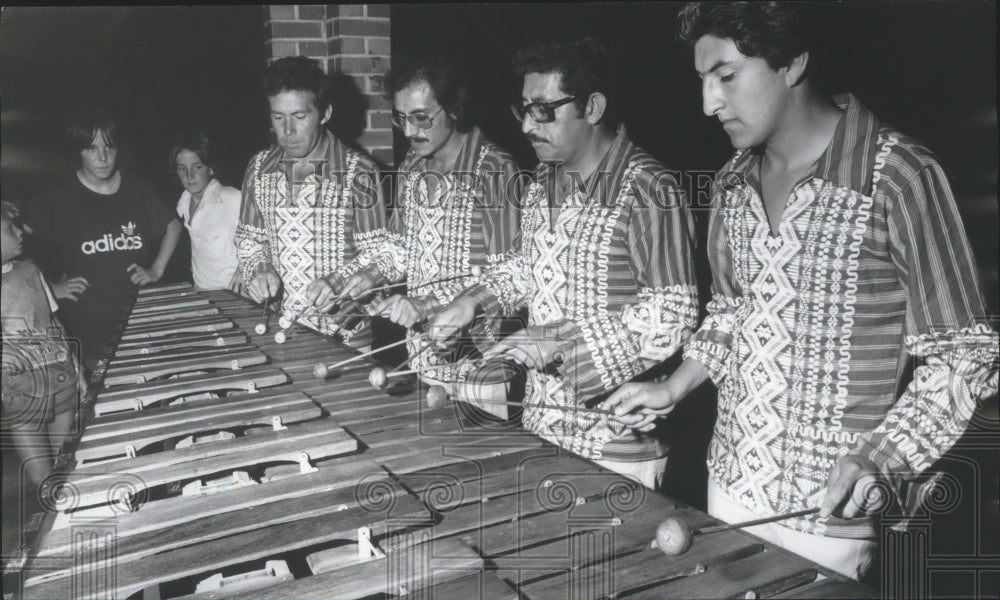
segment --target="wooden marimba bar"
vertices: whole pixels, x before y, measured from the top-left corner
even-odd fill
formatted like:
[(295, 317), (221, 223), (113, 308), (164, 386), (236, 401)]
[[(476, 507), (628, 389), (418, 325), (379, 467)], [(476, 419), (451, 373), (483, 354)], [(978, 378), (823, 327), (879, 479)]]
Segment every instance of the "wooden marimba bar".
[(708, 516), (559, 449), (508, 424), (487, 419), (461, 405), (427, 409), (421, 388), (411, 380), (380, 391), (366, 384), (371, 363), (358, 363), (327, 382), (313, 378), (313, 366), (352, 355), (343, 345), (296, 325), (285, 345), (253, 332), (261, 310), (229, 292), (196, 292), (183, 284), (144, 289), (130, 312), (116, 349), (102, 366), (103, 383), (88, 396), (89, 419), (72, 452), (62, 457), (58, 486), (21, 574), (24, 598), (384, 598), (404, 595), (465, 600), (515, 598), (874, 597), (871, 591), (739, 530), (698, 536), (689, 552), (671, 558), (649, 546), (654, 530), (665, 517), (681, 516), (694, 528), (714, 522)]

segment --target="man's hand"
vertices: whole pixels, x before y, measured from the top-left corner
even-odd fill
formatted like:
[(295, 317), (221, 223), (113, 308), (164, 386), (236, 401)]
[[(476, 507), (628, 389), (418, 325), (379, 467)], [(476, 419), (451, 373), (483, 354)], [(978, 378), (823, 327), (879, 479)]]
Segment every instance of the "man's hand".
[(397, 294), (389, 297), (377, 305), (372, 311), (373, 316), (380, 315), (401, 326), (409, 328), (422, 319), (422, 314), (411, 300), (405, 296)]
[(444, 346), (448, 340), (473, 321), (475, 317), (477, 303), (475, 299), (470, 297), (458, 297), (433, 318), (428, 329), (431, 338), (440, 346)]
[(364, 270), (360, 270), (352, 275), (347, 279), (339, 293), (339, 297), (349, 297), (353, 300), (357, 300), (365, 296), (372, 288), (376, 287), (377, 280), (375, 276)]
[(142, 286), (159, 281), (163, 274), (161, 270), (151, 267), (147, 269), (133, 262), (126, 268), (130, 275), (131, 282), (139, 286)]
[(52, 284), (52, 290), (55, 297), (60, 300), (77, 301), (82, 294), (86, 291), (89, 286), (89, 282), (83, 277), (66, 278), (65, 275), (61, 280)]
[(615, 411), (615, 419), (628, 427), (641, 431), (649, 431), (655, 428), (655, 420), (670, 413), (680, 399), (673, 394), (665, 383), (635, 382), (630, 382), (624, 384), (599, 405), (599, 407)]
[(334, 285), (329, 279), (321, 277), (311, 282), (305, 291), (305, 301), (308, 306), (318, 307), (322, 313), (331, 309), (342, 297), (337, 295), (337, 291)]
[(242, 274), (240, 270), (236, 269), (233, 274), (227, 286), (228, 290), (242, 295), (244, 291), (243, 281), (242, 278)]
[(507, 337), (483, 353), (483, 361), (500, 356), (504, 356), (526, 367), (538, 370), (543, 369), (552, 362), (556, 352), (565, 341), (556, 337), (551, 333), (551, 329), (540, 326), (529, 326)]
[(828, 517), (842, 506), (841, 517), (847, 520), (859, 515), (869, 515), (883, 509), (888, 499), (885, 495), (878, 467), (870, 460), (860, 455), (850, 454), (844, 457), (832, 468), (828, 477), (826, 497), (819, 513), (821, 517)]
[(256, 274), (246, 287), (252, 300), (259, 303), (269, 300), (277, 295), (281, 287), (281, 281), (275, 271), (267, 270)]

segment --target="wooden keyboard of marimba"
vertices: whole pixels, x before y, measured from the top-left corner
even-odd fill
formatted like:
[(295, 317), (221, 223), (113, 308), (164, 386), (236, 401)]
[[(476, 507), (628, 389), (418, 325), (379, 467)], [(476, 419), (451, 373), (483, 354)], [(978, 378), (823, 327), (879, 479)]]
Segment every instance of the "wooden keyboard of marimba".
[(693, 528), (714, 522), (710, 517), (555, 447), (511, 425), (488, 419), (460, 404), (428, 409), (423, 391), (412, 379), (378, 391), (366, 382), (372, 362), (358, 361), (324, 382), (313, 377), (313, 366), (355, 354), (338, 342), (295, 325), (284, 344), (276, 343), (277, 316), (269, 316), (270, 331), (258, 335), (253, 329), (262, 319), (260, 308), (228, 292), (200, 292), (181, 284), (143, 289), (125, 319), (118, 344), (98, 371), (100, 381), (87, 397), (88, 421), (72, 450), (61, 457), (49, 513), (25, 532), (28, 552), (19, 564), (24, 598), (382, 598), (406, 595), (467, 600), (508, 598), (875, 597), (870, 590), (739, 530), (697, 536), (689, 551), (670, 558), (649, 545), (657, 525), (668, 516), (682, 516)]

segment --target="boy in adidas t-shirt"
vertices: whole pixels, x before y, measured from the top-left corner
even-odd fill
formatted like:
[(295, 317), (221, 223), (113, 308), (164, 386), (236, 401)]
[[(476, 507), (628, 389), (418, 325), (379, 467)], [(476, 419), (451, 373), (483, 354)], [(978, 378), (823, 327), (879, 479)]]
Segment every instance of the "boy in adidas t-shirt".
[(117, 168), (117, 141), (114, 121), (100, 109), (78, 117), (67, 129), (67, 140), (79, 154), (81, 167), (69, 177), (59, 178), (31, 204), (29, 224), (40, 236), (48, 274), (52, 277), (54, 291), (62, 306), (61, 317), (70, 336), (79, 339), (85, 366), (92, 369), (111, 340), (124, 308), (137, 288), (159, 280), (175, 248), (183, 227), (160, 200), (152, 188), (133, 172), (123, 173)]

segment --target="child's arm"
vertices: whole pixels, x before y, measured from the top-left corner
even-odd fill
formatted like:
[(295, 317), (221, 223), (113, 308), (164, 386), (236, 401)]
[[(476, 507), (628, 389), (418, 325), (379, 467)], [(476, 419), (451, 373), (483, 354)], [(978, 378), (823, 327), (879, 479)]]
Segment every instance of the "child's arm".
[(131, 274), (131, 281), (137, 285), (144, 285), (157, 282), (162, 277), (168, 263), (174, 252), (181, 235), (183, 227), (180, 221), (176, 219), (172, 219), (167, 226), (156, 258), (152, 266), (148, 270), (135, 263), (131, 264), (127, 269)]

